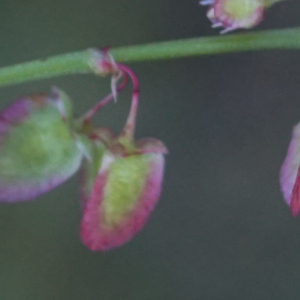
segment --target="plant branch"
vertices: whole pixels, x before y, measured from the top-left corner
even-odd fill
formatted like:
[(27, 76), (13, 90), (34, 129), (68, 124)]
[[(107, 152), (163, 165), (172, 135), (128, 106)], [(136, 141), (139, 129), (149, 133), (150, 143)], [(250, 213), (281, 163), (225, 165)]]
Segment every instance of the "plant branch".
[(117, 62), (118, 61), (127, 63), (129, 62), (146, 61), (196, 56), (235, 52), (274, 49), (300, 49), (300, 27), (280, 30), (259, 31), (247, 33), (241, 33), (228, 35), (209, 37), (204, 37), (156, 43), (145, 45), (141, 45), (112, 49), (111, 52)]
[[(204, 37), (140, 45), (116, 48), (110, 51), (116, 61), (125, 63), (169, 59), (197, 56), (225, 53), (260, 50), (277, 49), (300, 49), (300, 27), (288, 29), (251, 32), (250, 33), (234, 34), (224, 36)], [(38, 60), (7, 67), (0, 68), (0, 86), (6, 86), (23, 82), (54, 77), (62, 75), (81, 73), (95, 73), (95, 67), (93, 64), (93, 57), (94, 53), (93, 49), (89, 49), (83, 51), (54, 56), (44, 60)]]

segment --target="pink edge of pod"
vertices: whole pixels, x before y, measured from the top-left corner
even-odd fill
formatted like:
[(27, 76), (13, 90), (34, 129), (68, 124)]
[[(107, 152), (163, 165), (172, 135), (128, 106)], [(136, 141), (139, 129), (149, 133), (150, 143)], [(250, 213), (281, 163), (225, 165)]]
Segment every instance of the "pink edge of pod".
[(29, 115), (31, 107), (32, 107), (32, 103), (33, 102), (28, 99), (24, 98), (16, 101), (3, 110), (0, 115), (0, 134), (4, 134), (9, 132), (8, 131), (17, 123), (21, 122)]
[(29, 186), (28, 187), (28, 183), (20, 184), (13, 186), (8, 187), (8, 185), (4, 182), (0, 182), (0, 203), (16, 203), (24, 201), (34, 201), (39, 196), (50, 191), (68, 179), (71, 176), (62, 176), (58, 177), (57, 175), (48, 179), (46, 183), (42, 181), (34, 183)]
[(82, 241), (90, 250), (97, 251), (105, 251), (122, 245), (131, 240), (146, 224), (150, 215), (159, 199), (161, 192), (161, 188), (164, 170), (164, 158), (162, 154), (155, 154), (155, 159), (150, 162), (150, 169), (146, 183), (137, 203), (136, 207), (124, 221), (119, 226), (112, 228), (105, 227), (103, 220), (103, 195), (108, 174), (107, 172), (100, 174), (96, 180), (90, 199), (84, 212), (81, 227), (81, 237)]
[(293, 216), (293, 217), (297, 217), (300, 213), (300, 168), (299, 166), (296, 179), (292, 192), (290, 206), (291, 212)]

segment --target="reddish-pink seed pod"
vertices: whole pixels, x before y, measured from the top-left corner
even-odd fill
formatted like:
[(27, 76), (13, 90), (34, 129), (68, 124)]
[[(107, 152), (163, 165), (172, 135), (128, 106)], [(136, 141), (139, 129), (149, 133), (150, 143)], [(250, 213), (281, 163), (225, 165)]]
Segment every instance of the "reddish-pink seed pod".
[[(142, 142), (142, 147), (127, 152), (126, 147), (117, 143), (102, 154), (102, 162), (100, 168), (91, 172), (90, 162), (85, 162), (83, 169), (83, 176), (84, 180), (83, 185), (90, 185), (85, 189), (85, 196), (84, 213), (81, 228), (81, 237), (84, 244), (90, 249), (96, 251), (102, 251), (111, 249), (122, 245), (130, 240), (144, 227), (160, 196), (163, 177), (164, 165), (164, 155), (167, 151), (163, 144), (156, 140), (152, 139), (147, 142)], [(93, 180), (90, 176), (94, 176)]]

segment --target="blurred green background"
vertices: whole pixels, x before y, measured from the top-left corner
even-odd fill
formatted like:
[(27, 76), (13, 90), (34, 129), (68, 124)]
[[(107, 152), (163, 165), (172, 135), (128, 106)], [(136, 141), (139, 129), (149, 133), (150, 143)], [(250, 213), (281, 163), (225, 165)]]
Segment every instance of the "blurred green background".
[[(138, 118), (137, 137), (151, 136), (163, 140), (169, 148), (163, 193), (159, 204), (145, 230), (127, 245), (110, 252), (93, 254), (80, 243), (78, 232), (81, 215), (79, 207), (78, 180), (76, 176), (61, 186), (31, 203), (0, 206), (0, 300), (73, 299), (96, 300), (133, 300), (262, 299), (300, 299), (300, 219), (293, 219), (283, 201), (278, 182), (279, 169), (285, 156), (293, 125), (300, 120), (300, 51), (273, 51), (235, 54), (131, 64), (141, 81), (141, 103)], [(0, 67), (90, 47), (121, 46), (190, 37), (216, 35), (205, 15), (205, 8), (198, 6), (198, 0), (182, 1), (161, 0), (145, 1), (96, 0), (4, 1), (0, 3)], [(48, 90), (53, 84), (65, 90), (75, 101), (77, 114), (81, 114), (109, 92), (109, 80), (89, 75), (68, 76), (0, 89), (1, 109), (19, 96)], [(265, 20), (256, 30), (299, 26), (300, 4), (296, 1), (287, 1), (276, 5), (269, 10)], [(97, 124), (109, 126), (118, 132), (124, 123), (130, 102), (129, 89), (119, 97), (118, 105), (109, 105), (98, 117)]]

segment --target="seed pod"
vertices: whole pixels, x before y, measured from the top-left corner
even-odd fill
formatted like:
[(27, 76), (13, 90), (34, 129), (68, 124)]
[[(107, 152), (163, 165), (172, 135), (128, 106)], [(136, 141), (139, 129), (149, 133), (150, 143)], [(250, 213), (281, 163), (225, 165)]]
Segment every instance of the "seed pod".
[[(83, 185), (89, 186), (85, 189), (86, 194), (84, 197), (86, 203), (81, 227), (81, 237), (84, 244), (92, 250), (97, 251), (108, 250), (112, 248), (117, 247), (127, 242), (131, 239), (144, 227), (160, 196), (164, 165), (164, 154), (167, 150), (162, 143), (153, 139), (141, 141), (141, 147), (137, 144), (131, 147), (125, 146), (119, 142), (109, 142), (110, 146), (102, 155), (102, 162), (92, 180), (86, 176)], [(88, 162), (85, 163), (83, 173), (89, 173), (91, 177), (93, 173), (88, 171)], [(98, 131), (99, 136), (105, 136), (106, 142), (108, 135), (102, 131)]]
[(68, 97), (62, 92), (55, 88), (53, 97), (48, 97), (43, 94), (23, 98), (13, 103), (0, 114), (0, 201), (10, 203), (29, 200), (55, 187), (63, 182), (71, 176), (78, 170), (82, 158), (82, 154), (77, 145), (70, 128), (69, 124), (72, 118), (71, 103)]
[(295, 218), (300, 212), (300, 173), (299, 169), (300, 165), (300, 122), (294, 128), (291, 142), (290, 143), (287, 155), (281, 169), (280, 176), (280, 183), (282, 192), (286, 203), (290, 206), (292, 214)]
[(204, 0), (199, 3), (205, 5), (210, 5), (209, 10), (208, 8), (207, 16), (213, 24), (212, 27), (221, 27), (225, 28), (220, 33), (224, 33), (241, 28), (247, 29), (255, 26), (259, 24), (262, 20), (264, 16), (265, 8), (265, 4), (263, 0)]

